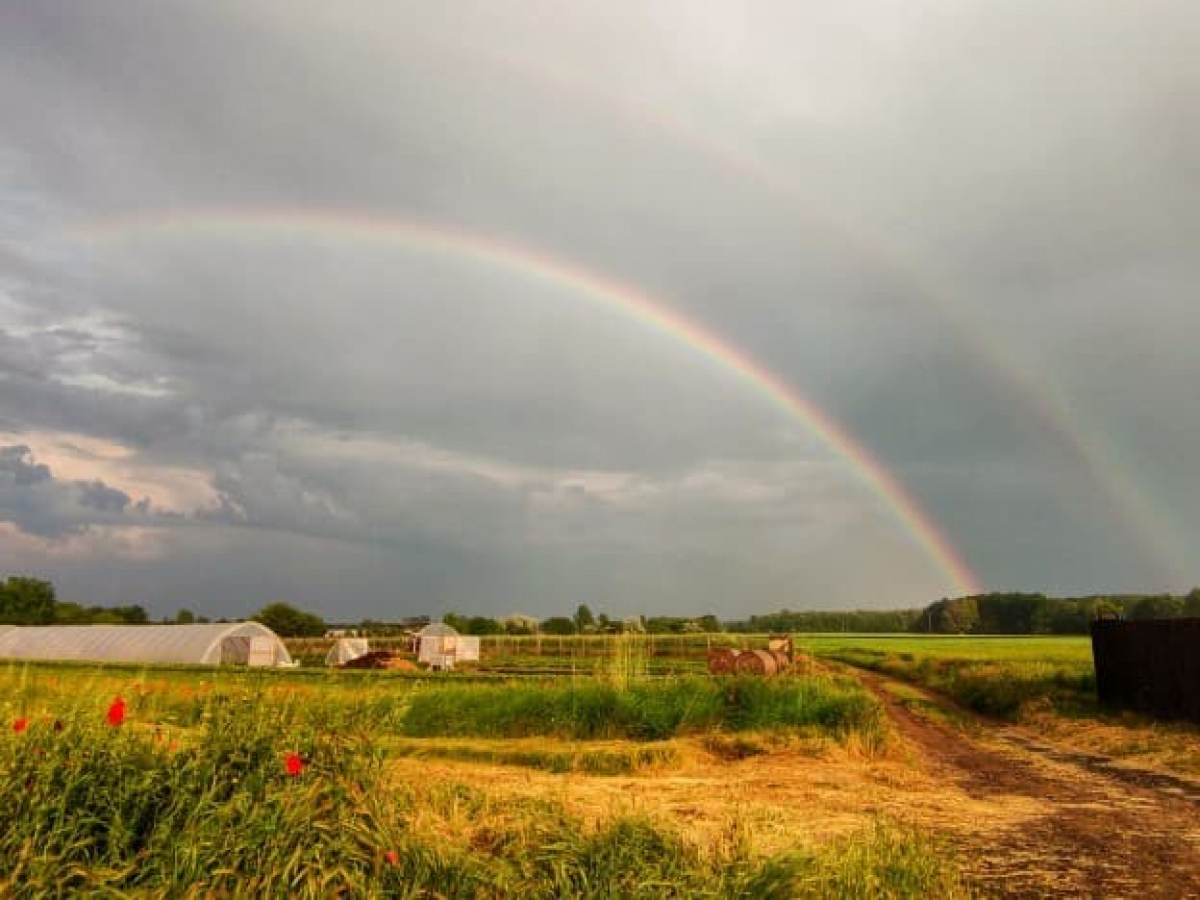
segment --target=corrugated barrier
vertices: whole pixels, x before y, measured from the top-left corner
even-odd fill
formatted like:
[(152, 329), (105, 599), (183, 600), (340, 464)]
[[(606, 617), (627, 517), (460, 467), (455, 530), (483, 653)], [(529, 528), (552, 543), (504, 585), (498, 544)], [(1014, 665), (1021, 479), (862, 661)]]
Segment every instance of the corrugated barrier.
[(1186, 719), (1200, 723), (1200, 618), (1127, 621), (1102, 619), (1092, 622), (1092, 643), (1099, 702), (1107, 708), (1133, 710), (1164, 718)]

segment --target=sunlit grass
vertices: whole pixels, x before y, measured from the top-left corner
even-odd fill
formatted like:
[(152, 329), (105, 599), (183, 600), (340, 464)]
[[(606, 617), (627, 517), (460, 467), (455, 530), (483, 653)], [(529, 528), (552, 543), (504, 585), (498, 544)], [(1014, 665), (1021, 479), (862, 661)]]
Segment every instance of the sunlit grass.
[[(383, 763), (401, 751), (408, 712), (420, 697), (434, 703), (445, 689), (496, 696), (494, 685), (431, 685), (410, 681), (219, 670), (10, 665), (0, 670), (1, 707), (10, 718), (0, 739), (0, 800), (7, 824), (0, 831), (0, 894), (29, 897), (80, 893), (147, 896), (682, 897), (911, 896), (956, 896), (963, 888), (939, 849), (919, 834), (884, 825), (821, 852), (762, 858), (735, 839), (700, 846), (665, 823), (642, 814), (612, 814), (592, 822), (576, 818), (556, 802), (500, 798), (462, 784), (397, 782)], [(683, 716), (691, 681), (634, 681), (624, 693), (611, 682), (597, 682), (578, 720), (597, 730), (612, 693), (633, 695), (655, 710), (645, 722), (736, 723), (791, 728), (802, 709), (806, 726), (840, 728), (855, 707), (828, 697), (854, 697), (850, 685), (824, 686), (806, 694), (796, 683), (723, 684), (694, 702), (721, 715), (709, 721)], [(672, 764), (673, 745), (661, 741), (616, 748), (579, 747), (569, 771), (603, 775)], [(483, 762), (525, 762), (556, 771), (550, 749), (524, 760), (505, 759), (503, 747), (464, 743), (446, 750)], [(123, 722), (110, 725), (106, 715), (118, 695), (126, 702)], [(514, 691), (538, 691), (537, 685), (517, 684)]]

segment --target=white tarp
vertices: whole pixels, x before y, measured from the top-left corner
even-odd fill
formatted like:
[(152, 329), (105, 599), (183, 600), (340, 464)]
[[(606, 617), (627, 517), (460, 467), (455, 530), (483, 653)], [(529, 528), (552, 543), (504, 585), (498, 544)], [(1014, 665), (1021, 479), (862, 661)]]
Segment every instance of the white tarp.
[(254, 665), (289, 666), (293, 664), (287, 649), (273, 631), (258, 622), (204, 623), (176, 625), (101, 625), (18, 627), (0, 631), (0, 659), (28, 659), (200, 664), (236, 663)]
[(342, 665), (367, 654), (370, 650), (368, 638), (338, 638), (328, 652), (324, 662), (328, 666), (335, 666)]

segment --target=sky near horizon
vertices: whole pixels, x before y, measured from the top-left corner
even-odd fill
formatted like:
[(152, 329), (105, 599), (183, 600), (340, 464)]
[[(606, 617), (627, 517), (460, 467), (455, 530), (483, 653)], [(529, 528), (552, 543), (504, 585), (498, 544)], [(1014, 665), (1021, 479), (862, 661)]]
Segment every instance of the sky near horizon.
[(975, 589), (1081, 593), (1185, 590), (1200, 582), (1200, 352), (1200, 9), (1192, 2), (1088, 0), (791, 3), (318, 2), (8, 2), (0, 10), (0, 570), (53, 579), (63, 599), (237, 616), (282, 599), (336, 620), (441, 613), (555, 615), (585, 604), (615, 616), (912, 606)]

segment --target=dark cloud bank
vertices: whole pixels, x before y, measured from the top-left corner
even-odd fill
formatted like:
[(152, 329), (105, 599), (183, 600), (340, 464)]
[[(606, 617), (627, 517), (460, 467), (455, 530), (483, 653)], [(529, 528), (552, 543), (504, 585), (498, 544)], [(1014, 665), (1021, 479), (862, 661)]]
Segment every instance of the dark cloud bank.
[[(1200, 422), (1192, 394), (1197, 381), (1200, 15), (1191, 3), (843, 4), (823, 10), (790, 4), (658, 4), (642, 12), (610, 4), (357, 4), (42, 4), (14, 5), (0, 36), (0, 368), (0, 569), (51, 575), (71, 598), (238, 614), (272, 599), (290, 599), (335, 618), (460, 610), (549, 614), (586, 602), (616, 614), (919, 604), (955, 589), (842, 458), (728, 371), (611, 309), (537, 277), (415, 244), (354, 239), (331, 228), (284, 234), (215, 215), (206, 227), (122, 229), (120, 220), (232, 209), (336, 211), (437, 223), (539, 250), (655, 295), (743, 349), (841, 421), (907, 486), (989, 588), (1071, 591), (1183, 589), (1200, 580)], [(120, 474), (79, 454), (66, 478), (42, 459), (75, 436), (123, 453)]]

